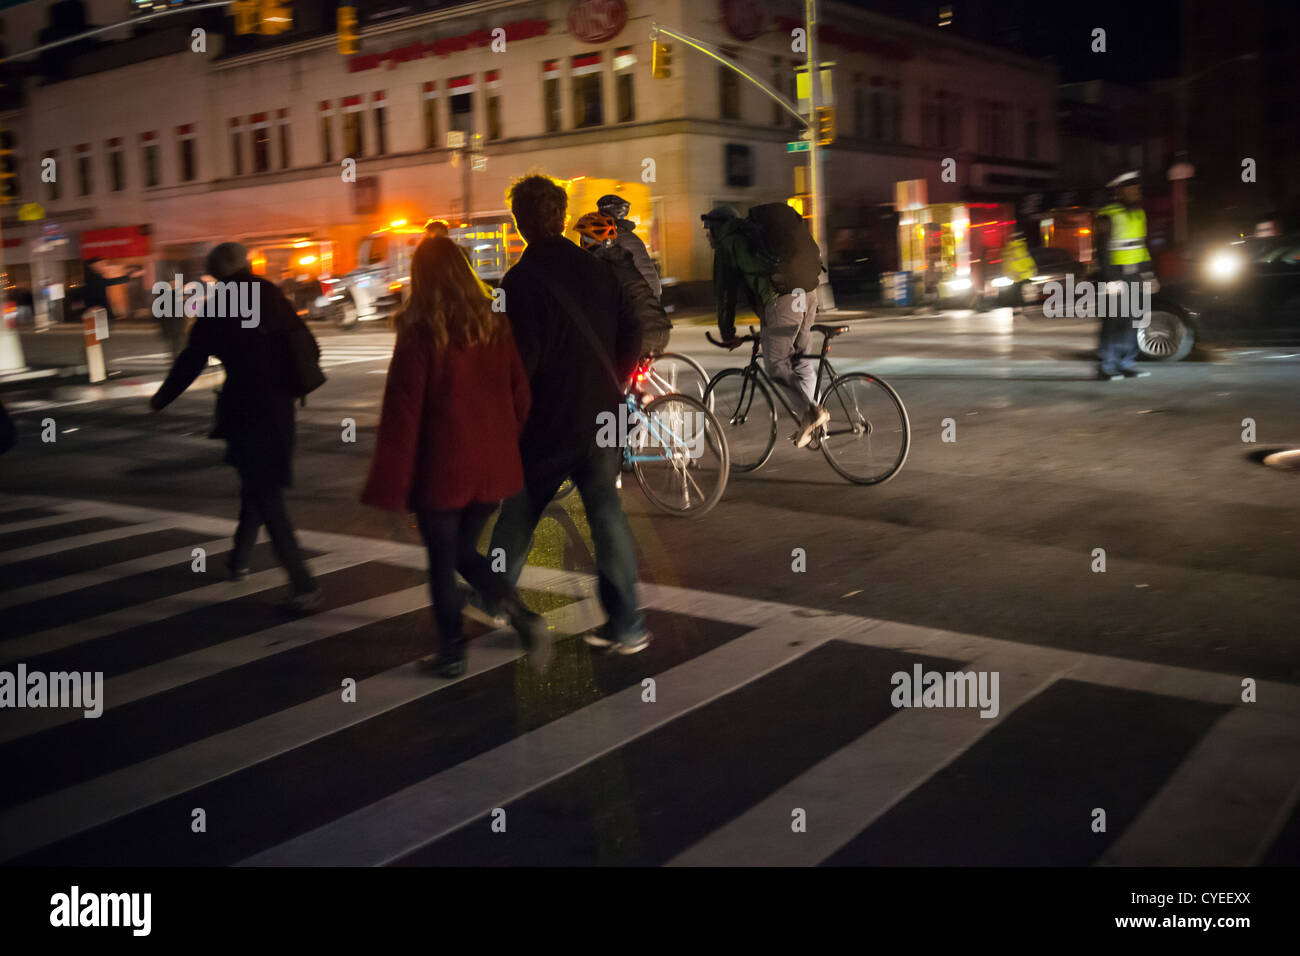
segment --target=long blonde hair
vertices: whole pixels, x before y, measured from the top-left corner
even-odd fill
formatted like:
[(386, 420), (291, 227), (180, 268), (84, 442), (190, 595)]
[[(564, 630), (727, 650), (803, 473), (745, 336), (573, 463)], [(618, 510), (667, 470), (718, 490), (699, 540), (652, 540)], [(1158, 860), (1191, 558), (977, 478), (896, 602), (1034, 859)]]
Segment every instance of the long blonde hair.
[(398, 332), (417, 326), (426, 326), (432, 335), (435, 346), (441, 348), (450, 344), (465, 347), (487, 344), (494, 340), (504, 327), (505, 315), (491, 310), (492, 296), (487, 287), (474, 273), (461, 249), (448, 237), (425, 238), (418, 245), (411, 260), (411, 288), (409, 301), (393, 320)]

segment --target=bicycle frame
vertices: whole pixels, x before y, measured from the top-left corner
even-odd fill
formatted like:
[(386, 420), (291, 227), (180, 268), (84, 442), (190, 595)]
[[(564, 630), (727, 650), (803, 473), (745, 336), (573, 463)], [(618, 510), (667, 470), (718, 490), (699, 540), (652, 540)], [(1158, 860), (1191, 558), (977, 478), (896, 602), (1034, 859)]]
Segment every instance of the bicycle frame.
[[(783, 388), (767, 374), (760, 361), (760, 340), (755, 340), (752, 345), (750, 362), (743, 368), (746, 378), (754, 377), (761, 378), (771, 394), (774, 395), (791, 419), (798, 423), (799, 417), (787, 397)], [(837, 376), (827, 356), (829, 352), (829, 337), (823, 337), (822, 349), (818, 357), (818, 364), (814, 390), (814, 394), (818, 403), (825, 394), (822, 385), (824, 375), (828, 384), (833, 383)], [(747, 416), (749, 408), (748, 402), (744, 410)]]

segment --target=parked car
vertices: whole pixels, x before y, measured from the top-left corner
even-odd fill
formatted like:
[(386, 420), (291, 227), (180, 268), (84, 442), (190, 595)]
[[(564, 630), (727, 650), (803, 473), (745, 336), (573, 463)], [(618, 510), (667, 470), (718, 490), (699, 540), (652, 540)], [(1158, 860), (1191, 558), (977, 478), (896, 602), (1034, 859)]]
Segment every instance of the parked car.
[(1174, 362), (1187, 357), (1195, 343), (1223, 345), (1300, 345), (1300, 233), (1270, 239), (1244, 240), (1208, 251), (1191, 279), (1165, 286), (1153, 297), (1151, 320), (1147, 328), (1138, 330), (1138, 347), (1145, 358)]

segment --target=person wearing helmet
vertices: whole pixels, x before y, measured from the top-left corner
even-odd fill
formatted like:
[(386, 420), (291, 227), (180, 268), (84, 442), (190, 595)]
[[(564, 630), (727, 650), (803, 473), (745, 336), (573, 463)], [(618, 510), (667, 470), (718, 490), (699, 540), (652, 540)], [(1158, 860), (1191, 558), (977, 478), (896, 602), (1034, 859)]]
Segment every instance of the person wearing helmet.
[(630, 211), (630, 203), (622, 197), (614, 194), (608, 194), (597, 200), (597, 211), (613, 218), (617, 224), (618, 233), (615, 241), (632, 255), (635, 266), (647, 284), (656, 300), (661, 298), (662, 290), (661, 281), (654, 264), (643, 241), (635, 234), (635, 226), (627, 217)]
[(624, 294), (633, 311), (642, 337), (642, 354), (658, 354), (666, 349), (671, 331), (671, 323), (659, 300), (637, 267), (632, 253), (619, 240), (619, 228), (616, 218), (600, 211), (582, 216), (575, 225), (582, 247), (609, 265), (617, 277)]

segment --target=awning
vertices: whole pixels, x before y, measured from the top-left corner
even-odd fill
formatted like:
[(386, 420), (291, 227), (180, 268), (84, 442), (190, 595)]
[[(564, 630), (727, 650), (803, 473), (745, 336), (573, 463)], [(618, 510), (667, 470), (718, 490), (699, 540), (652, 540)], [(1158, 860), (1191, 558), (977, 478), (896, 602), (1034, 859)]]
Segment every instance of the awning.
[(149, 237), (140, 226), (128, 226), (84, 231), (81, 237), (82, 257), (86, 259), (95, 257), (112, 258), (128, 258), (148, 256), (150, 252)]

